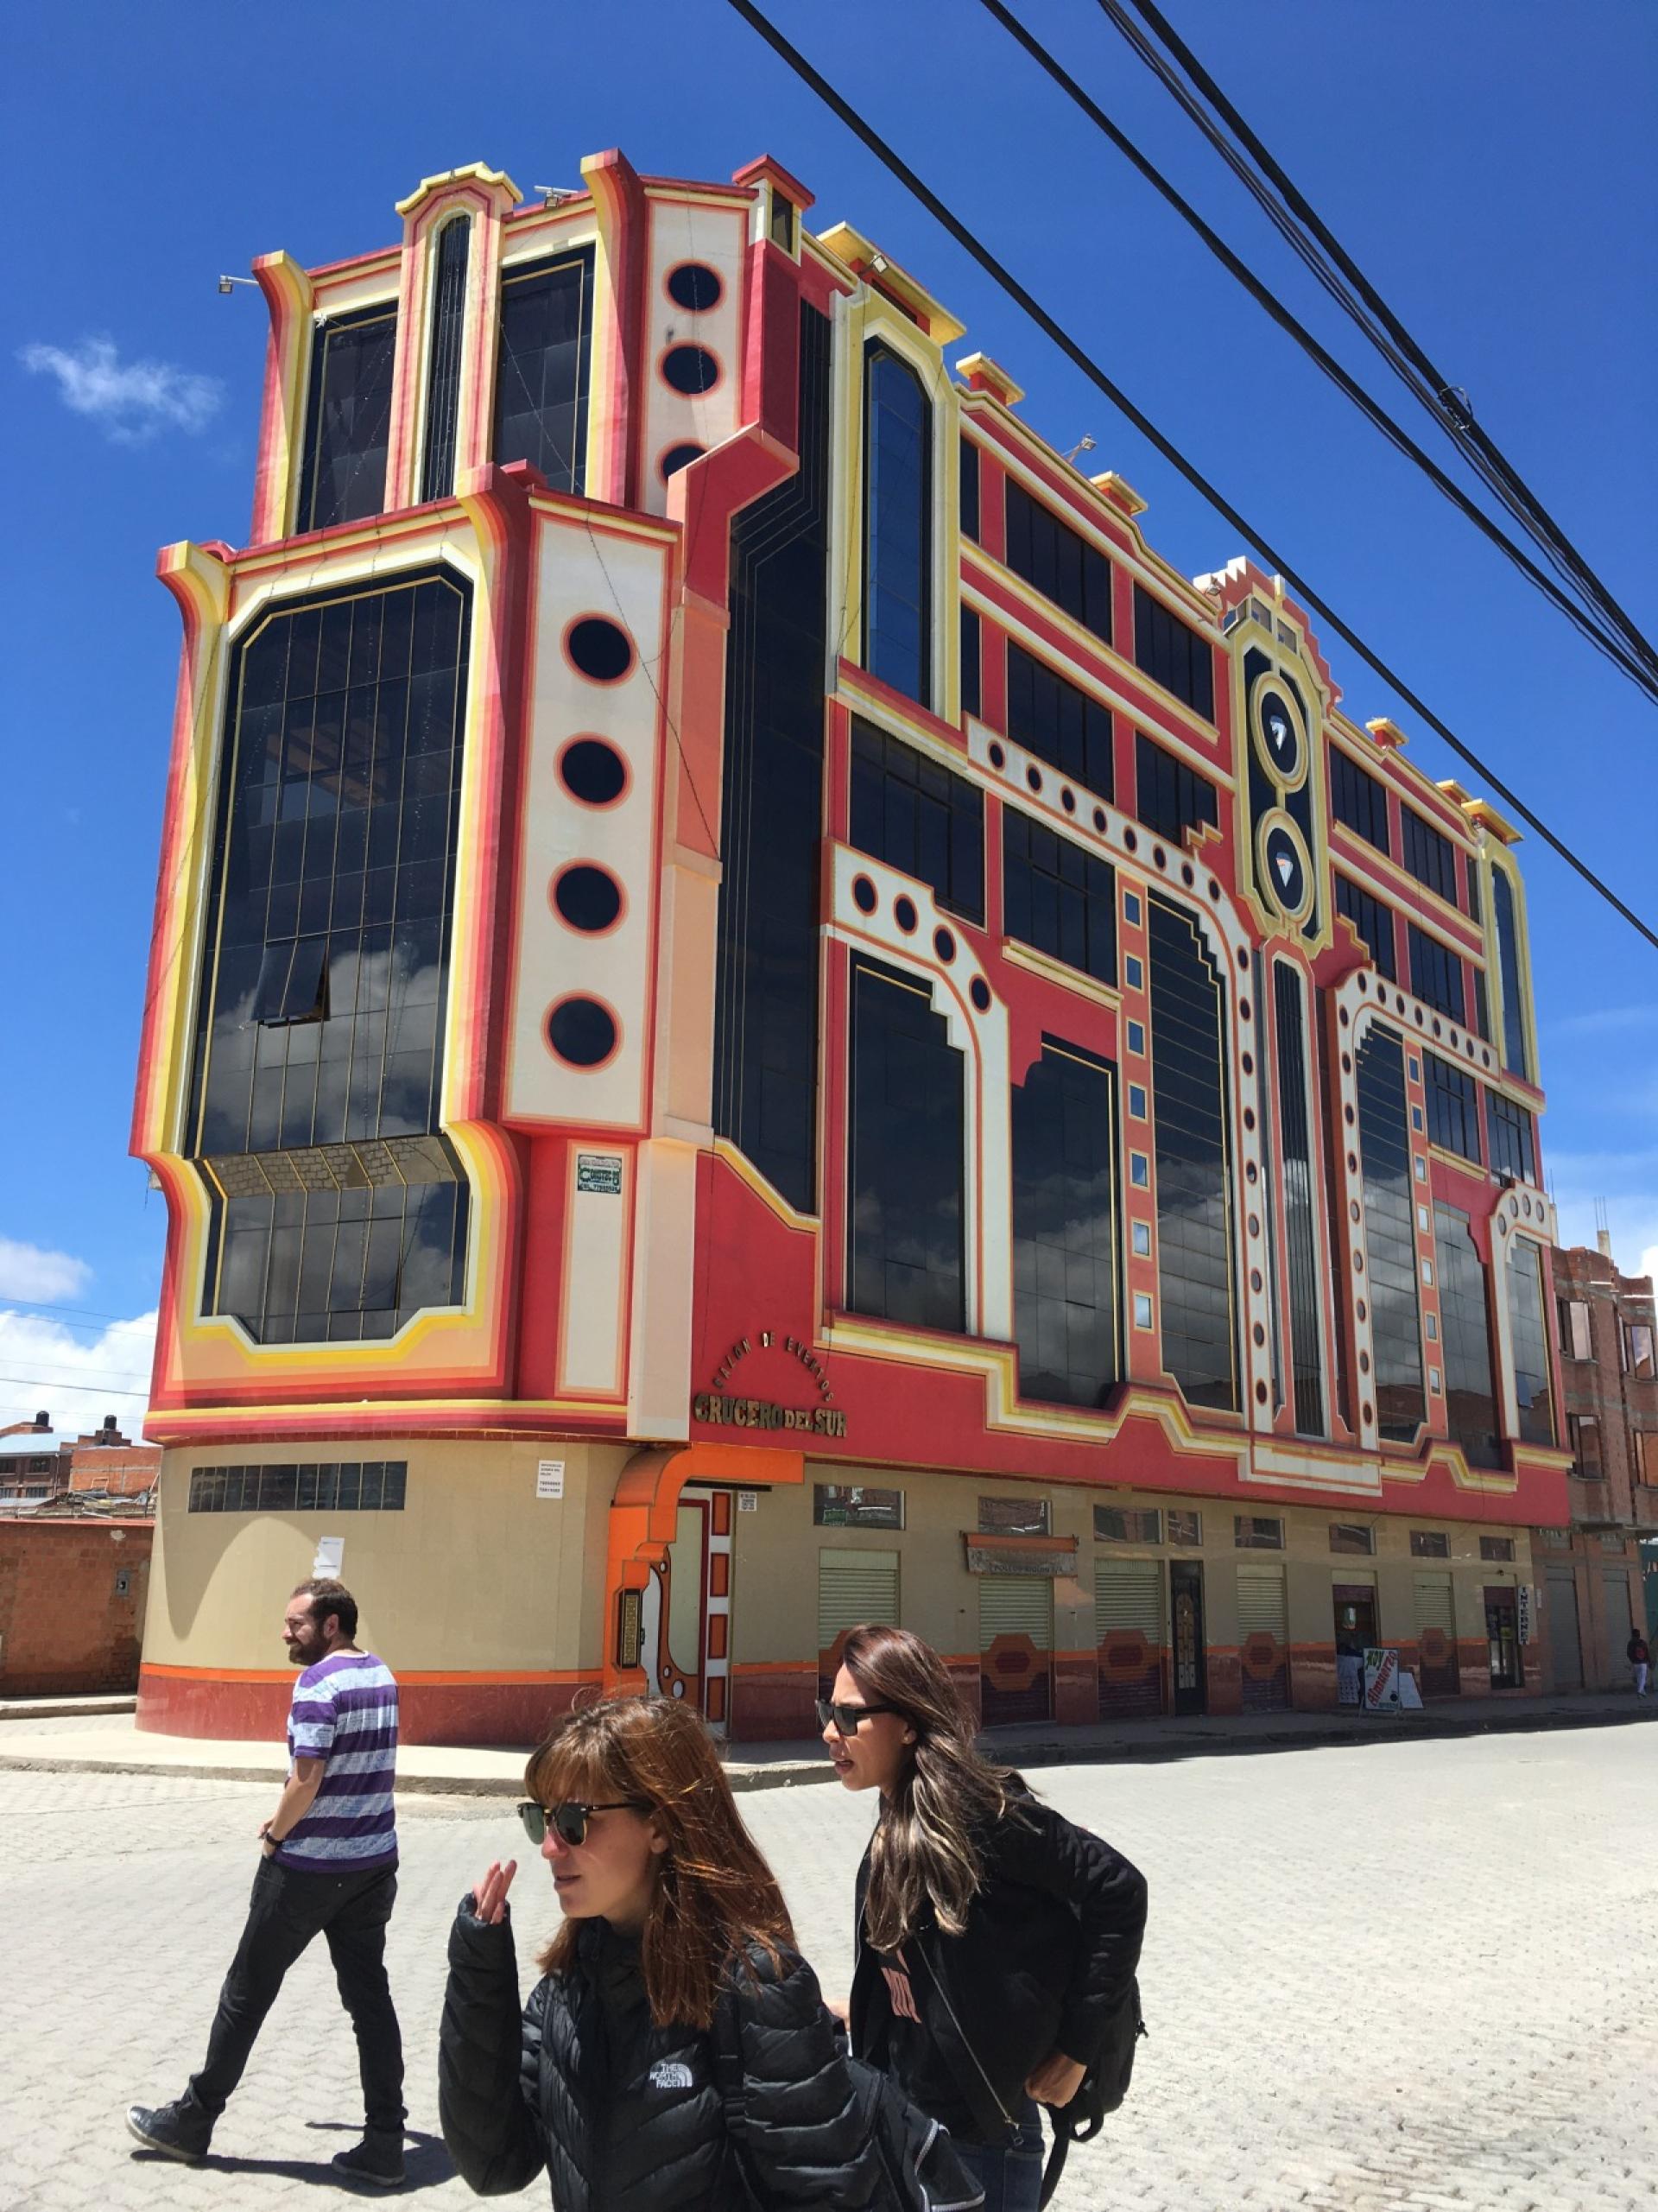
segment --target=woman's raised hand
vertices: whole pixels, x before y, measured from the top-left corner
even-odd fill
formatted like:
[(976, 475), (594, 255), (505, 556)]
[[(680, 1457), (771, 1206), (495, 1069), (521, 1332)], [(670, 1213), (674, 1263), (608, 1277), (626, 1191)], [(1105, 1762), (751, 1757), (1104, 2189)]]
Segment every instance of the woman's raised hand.
[(483, 1879), (475, 1886), (472, 1894), (474, 1917), (488, 1924), (499, 1924), (505, 1917), (507, 1896), (517, 1868), (516, 1860), (507, 1862), (503, 1867), (500, 1861), (491, 1862)]

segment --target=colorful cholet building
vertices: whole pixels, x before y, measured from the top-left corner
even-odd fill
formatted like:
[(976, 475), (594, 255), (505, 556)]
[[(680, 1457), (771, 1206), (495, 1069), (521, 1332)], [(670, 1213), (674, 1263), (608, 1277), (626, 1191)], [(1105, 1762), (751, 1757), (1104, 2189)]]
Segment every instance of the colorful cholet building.
[(1021, 419), (1019, 389), (918, 282), (848, 225), (810, 231), (811, 193), (769, 158), (718, 184), (642, 176), (615, 150), (537, 202), (482, 165), (423, 181), (387, 249), (309, 271), (276, 253), (254, 264), (271, 325), (249, 540), (170, 546), (159, 562), (185, 628), (133, 1143), (164, 1187), (170, 1218), (149, 1434), (166, 1446), (139, 1725), (231, 1736), (275, 1731), (289, 1686), (275, 1632), (292, 1583), (336, 1556), (403, 1689), (410, 1740), (513, 1741), (604, 1689), (683, 1696), (732, 1739), (801, 1737), (848, 1625), (893, 1618), (944, 1650), (985, 1724), (1334, 1704), (1367, 1645), (1393, 1646), (1430, 1697), (1537, 1688), (1530, 1529), (1567, 1520), (1524, 904), (1512, 828), (1484, 801), (1417, 770), (1393, 724), (1354, 722), (1302, 611), (1247, 561), (1192, 582), (1150, 548), (1129, 485), (1078, 472)]

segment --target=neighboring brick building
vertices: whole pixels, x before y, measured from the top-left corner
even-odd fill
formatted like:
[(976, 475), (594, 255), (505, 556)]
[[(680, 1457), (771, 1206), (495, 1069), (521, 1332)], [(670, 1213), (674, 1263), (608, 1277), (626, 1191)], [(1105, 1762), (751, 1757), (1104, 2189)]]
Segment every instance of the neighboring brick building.
[(155, 1525), (147, 1518), (0, 1516), (0, 1697), (122, 1692), (136, 1689)]
[(42, 1410), (30, 1421), (0, 1430), (0, 1505), (35, 1505), (67, 1492), (125, 1497), (150, 1497), (155, 1487), (161, 1463), (161, 1448), (134, 1442), (119, 1430), (115, 1415), (106, 1416), (98, 1431), (74, 1436), (54, 1428), (48, 1411)]
[(1630, 1624), (1643, 1618), (1642, 1543), (1658, 1530), (1658, 1387), (1653, 1279), (1620, 1274), (1603, 1231), (1600, 1249), (1557, 1249), (1552, 1257), (1558, 1303), (1563, 1408), (1574, 1462), (1570, 1485), (1571, 1526), (1538, 1531), (1536, 1564), (1542, 1578), (1543, 1649), (1555, 1689), (1604, 1689), (1629, 1681), (1624, 1651)]
[(161, 1447), (134, 1442), (117, 1429), (115, 1416), (106, 1416), (99, 1431), (78, 1438), (70, 1455), (68, 1487), (72, 1492), (124, 1498), (151, 1498), (158, 1481), (161, 1455)]
[(16, 1423), (0, 1430), (0, 1505), (40, 1501), (67, 1487), (70, 1439), (54, 1429), (48, 1410), (41, 1410), (32, 1422)]

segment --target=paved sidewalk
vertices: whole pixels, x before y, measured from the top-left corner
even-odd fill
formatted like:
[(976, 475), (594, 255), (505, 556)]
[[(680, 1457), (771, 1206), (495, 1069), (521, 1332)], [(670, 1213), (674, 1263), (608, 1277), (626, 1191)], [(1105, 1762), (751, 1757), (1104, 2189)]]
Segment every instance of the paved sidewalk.
[[(1142, 1764), (1225, 1754), (1420, 1742), (1462, 1738), (1658, 1722), (1658, 1695), (1642, 1701), (1623, 1691), (1554, 1697), (1481, 1699), (1437, 1703), (1421, 1712), (1382, 1716), (1345, 1711), (1154, 1720), (1065, 1729), (1042, 1724), (998, 1729), (990, 1741), (997, 1754), (1023, 1767)], [(0, 1733), (0, 1770), (168, 1776), (243, 1783), (282, 1778), (288, 1763), (282, 1742), (167, 1736), (138, 1730), (130, 1714), (71, 1718), (60, 1709), (13, 1719)], [(411, 1794), (515, 1797), (521, 1792), (527, 1746), (456, 1747), (404, 1745), (398, 1752), (398, 1789)], [(819, 1742), (732, 1745), (726, 1763), (735, 1788), (745, 1791), (826, 1783), (832, 1776)]]

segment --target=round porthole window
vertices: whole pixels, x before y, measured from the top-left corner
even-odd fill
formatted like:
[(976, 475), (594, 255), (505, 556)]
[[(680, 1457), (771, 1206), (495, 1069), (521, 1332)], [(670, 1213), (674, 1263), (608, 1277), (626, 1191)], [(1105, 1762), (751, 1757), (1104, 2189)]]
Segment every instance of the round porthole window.
[(716, 357), (706, 348), (691, 345), (680, 345), (671, 347), (663, 358), (661, 372), (666, 383), (677, 392), (688, 396), (698, 396), (712, 390), (718, 381), (719, 369)]
[(585, 1068), (598, 1066), (611, 1056), (617, 1043), (616, 1017), (598, 1000), (585, 997), (572, 997), (557, 1005), (547, 1019), (547, 1037), (554, 1053), (572, 1066)]
[(624, 631), (616, 623), (603, 617), (589, 617), (578, 620), (570, 630), (567, 641), (568, 657), (579, 672), (592, 681), (613, 682), (628, 674), (633, 663), (633, 647)]
[(674, 303), (689, 313), (706, 312), (718, 305), (724, 293), (724, 284), (717, 270), (699, 263), (684, 263), (670, 271), (665, 288)]
[(560, 775), (566, 791), (581, 803), (597, 807), (612, 804), (625, 790), (627, 781), (626, 764), (613, 747), (599, 739), (584, 738), (574, 741), (565, 749), (560, 763)]
[(555, 910), (568, 926), (585, 934), (607, 930), (617, 920), (623, 906), (620, 886), (604, 869), (588, 864), (576, 864), (565, 868), (555, 879), (553, 895)]
[(693, 441), (674, 445), (665, 451), (659, 462), (659, 471), (663, 482), (667, 481), (700, 456), (705, 449)]

